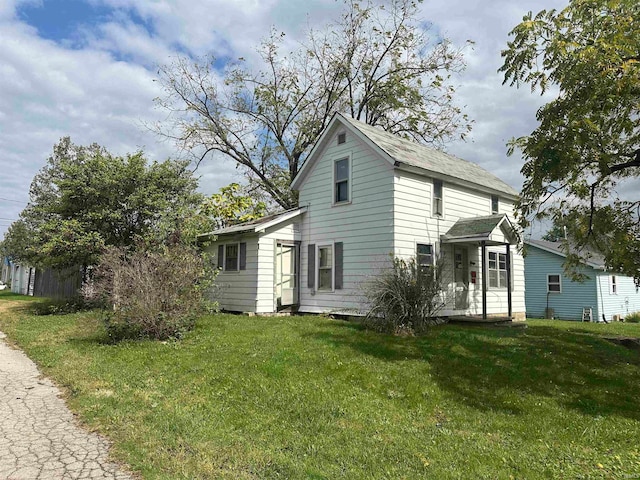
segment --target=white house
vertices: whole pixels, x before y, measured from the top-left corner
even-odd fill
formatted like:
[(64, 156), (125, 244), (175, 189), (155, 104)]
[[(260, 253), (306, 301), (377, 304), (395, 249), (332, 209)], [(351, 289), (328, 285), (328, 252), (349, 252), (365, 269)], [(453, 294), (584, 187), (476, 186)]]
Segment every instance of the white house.
[(432, 264), (438, 255), (446, 261), (446, 286), (444, 316), (473, 315), (508, 316), (523, 320), (525, 313), (523, 259), (514, 247), (520, 239), (510, 220), (517, 192), (501, 180), (477, 165), (398, 137), (337, 113), (318, 140), (292, 185), (299, 193), (299, 208), (252, 222), (212, 232), (208, 235), (215, 240), (209, 248), (220, 268), (218, 301), (224, 310), (270, 314), (282, 310), (312, 313), (358, 314), (365, 308), (362, 286), (368, 279), (390, 265), (392, 255), (405, 258), (415, 256), (422, 265)]

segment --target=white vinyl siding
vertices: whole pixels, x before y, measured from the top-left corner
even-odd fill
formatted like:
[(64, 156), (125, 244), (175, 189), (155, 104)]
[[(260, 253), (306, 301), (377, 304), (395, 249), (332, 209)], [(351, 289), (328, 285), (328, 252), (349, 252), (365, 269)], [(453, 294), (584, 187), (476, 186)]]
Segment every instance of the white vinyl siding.
[[(445, 245), (440, 249), (440, 239), (458, 219), (479, 216), (485, 216), (491, 214), (491, 205), (488, 194), (450, 182), (444, 182), (443, 194), (446, 212), (444, 218), (432, 217), (432, 192), (433, 184), (431, 179), (417, 174), (396, 170), (394, 184), (394, 251), (396, 255), (406, 258), (416, 255), (416, 243), (433, 244), (435, 256), (444, 259), (447, 266), (443, 273), (446, 289), (453, 288), (453, 245)], [(482, 313), (482, 267), (481, 248), (476, 245), (468, 245), (469, 272), (475, 272), (477, 283), (469, 285), (469, 308), (465, 313), (477, 315)], [(516, 245), (511, 245), (512, 263), (512, 309), (514, 313), (525, 312), (524, 289), (524, 260)], [(506, 284), (504, 289), (487, 289), (487, 313), (492, 314), (507, 314), (508, 304)], [(461, 313), (453, 309), (453, 296), (446, 296), (447, 305), (441, 315), (451, 315)], [(512, 217), (513, 204), (502, 197), (500, 204), (501, 213), (505, 213)], [(487, 251), (494, 251), (505, 254), (505, 247), (489, 247)]]
[[(394, 170), (392, 165), (378, 155), (357, 137), (349, 134), (344, 144), (339, 145), (335, 142), (329, 142), (305, 179), (300, 187), (299, 206), (307, 206), (308, 210), (304, 215), (301, 230), (304, 239), (301, 248), (301, 300), (300, 311), (312, 313), (331, 312), (357, 313), (363, 309), (361, 283), (372, 275), (377, 274), (382, 266), (391, 264), (389, 255), (393, 249), (393, 194)], [(343, 288), (332, 292), (319, 290), (317, 282), (314, 290), (307, 286), (308, 270), (308, 244), (321, 245), (343, 242)], [(350, 157), (350, 202), (345, 205), (334, 205), (334, 160)]]
[(224, 245), (223, 251), (227, 251), (227, 246), (234, 245), (238, 247), (238, 258), (239, 256), (239, 242), (246, 242), (246, 270), (222, 270), (215, 279), (216, 288), (213, 299), (218, 301), (221, 309), (230, 311), (247, 312), (254, 312), (256, 307), (258, 256), (258, 236), (252, 236), (238, 236), (210, 243), (212, 244), (205, 249), (212, 257), (214, 265), (218, 264), (218, 245)]

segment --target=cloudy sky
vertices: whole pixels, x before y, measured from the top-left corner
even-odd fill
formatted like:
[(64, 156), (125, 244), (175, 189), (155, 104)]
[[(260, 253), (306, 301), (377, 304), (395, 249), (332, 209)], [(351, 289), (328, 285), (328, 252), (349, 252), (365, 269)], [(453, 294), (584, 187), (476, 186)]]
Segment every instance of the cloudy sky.
[[(252, 58), (256, 46), (272, 26), (286, 32), (291, 42), (301, 35), (307, 25), (320, 26), (337, 16), (343, 4), (337, 0), (0, 0), (0, 237), (27, 203), (30, 182), (61, 137), (69, 135), (76, 144), (98, 143), (117, 155), (143, 149), (151, 159), (161, 160), (178, 154), (172, 144), (163, 141), (143, 126), (162, 118), (163, 112), (154, 108), (153, 99), (161, 94), (156, 79), (158, 65), (168, 64), (175, 55)], [(502, 77), (495, 72), (501, 64), (500, 50), (505, 47), (509, 32), (527, 11), (564, 6), (557, 0), (494, 0), (488, 3), (469, 0), (427, 0), (421, 5), (423, 18), (455, 43), (461, 45), (469, 38), (476, 46), (466, 54), (467, 70), (456, 79), (459, 102), (475, 123), (468, 141), (449, 144), (449, 152), (481, 165), (519, 190), (523, 182), (519, 172), (522, 162), (518, 156), (507, 157), (505, 143), (512, 137), (527, 134), (535, 128), (535, 110), (545, 101), (525, 88), (520, 90), (502, 85)], [(202, 192), (211, 193), (238, 178), (233, 162), (211, 157), (198, 170)]]

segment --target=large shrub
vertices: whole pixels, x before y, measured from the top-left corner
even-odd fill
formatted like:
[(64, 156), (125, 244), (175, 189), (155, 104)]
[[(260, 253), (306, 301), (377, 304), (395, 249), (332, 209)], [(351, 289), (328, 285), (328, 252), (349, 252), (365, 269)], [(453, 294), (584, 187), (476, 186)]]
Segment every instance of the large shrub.
[(193, 327), (196, 319), (211, 306), (207, 299), (212, 280), (212, 273), (201, 254), (193, 247), (178, 244), (162, 247), (153, 251), (131, 251), (127, 249), (114, 247), (107, 248), (93, 274), (93, 279), (84, 287), (85, 298), (101, 301), (105, 308), (104, 322), (109, 336), (114, 340), (129, 338), (152, 338), (157, 339), (178, 338)]
[(421, 267), (414, 258), (407, 260), (394, 257), (392, 266), (370, 280), (365, 287), (365, 295), (368, 301), (369, 308), (365, 320), (366, 326), (377, 331), (398, 334), (406, 333), (411, 334), (423, 332), (429, 326), (438, 322), (437, 313), (443, 308), (442, 295), (442, 286), (443, 262), (439, 259), (433, 267)]

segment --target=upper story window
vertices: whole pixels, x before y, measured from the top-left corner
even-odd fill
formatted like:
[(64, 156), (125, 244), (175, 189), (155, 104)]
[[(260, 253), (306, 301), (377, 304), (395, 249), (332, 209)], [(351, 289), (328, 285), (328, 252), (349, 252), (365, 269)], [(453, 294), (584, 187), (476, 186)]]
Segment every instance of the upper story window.
[(610, 278), (610, 293), (615, 295), (616, 293), (617, 295), (617, 280), (615, 275), (612, 275)]
[(558, 274), (548, 274), (547, 277), (547, 293), (561, 293), (562, 290), (561, 285), (561, 276)]
[(488, 259), (489, 288), (507, 288), (507, 259), (506, 254), (495, 252), (488, 252)]
[(491, 195), (491, 214), (495, 214), (499, 213), (499, 197), (496, 195)]
[(433, 182), (433, 195), (432, 216), (443, 216), (443, 184), (442, 180), (434, 179)]
[(350, 202), (350, 188), (349, 184), (350, 180), (350, 172), (349, 157), (334, 161), (334, 203)]

